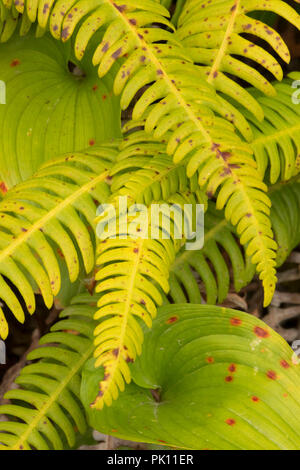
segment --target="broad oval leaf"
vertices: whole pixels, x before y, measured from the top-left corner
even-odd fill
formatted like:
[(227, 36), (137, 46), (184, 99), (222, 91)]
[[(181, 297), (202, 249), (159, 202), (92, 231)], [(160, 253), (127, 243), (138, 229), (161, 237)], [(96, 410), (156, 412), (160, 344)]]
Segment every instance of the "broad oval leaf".
[(233, 310), (218, 307), (186, 305), (170, 305), (162, 308), (151, 332), (145, 332), (145, 342), (142, 355), (132, 367), (134, 380), (116, 402), (100, 411), (89, 408), (98, 390), (98, 383), (103, 377), (103, 369), (94, 369), (93, 360), (88, 362), (84, 371), (81, 396), (87, 409), (91, 425), (99, 431), (135, 441), (158, 443), (181, 448), (196, 449), (300, 449), (300, 425), (298, 417), (300, 412), (300, 373), (292, 351), (285, 341), (265, 324), (253, 316)]
[(31, 34), (25, 37), (14, 36), (8, 43), (0, 45), (0, 78), (6, 85), (6, 104), (0, 104), (0, 132), (2, 137), (0, 143), (0, 178), (8, 188), (32, 176), (35, 171), (45, 162), (60, 154), (70, 152), (99, 144), (104, 140), (121, 137), (119, 100), (110, 93), (112, 86), (112, 73), (101, 80), (88, 57), (77, 67), (72, 55), (72, 48), (70, 44), (63, 44), (48, 35), (37, 39)]

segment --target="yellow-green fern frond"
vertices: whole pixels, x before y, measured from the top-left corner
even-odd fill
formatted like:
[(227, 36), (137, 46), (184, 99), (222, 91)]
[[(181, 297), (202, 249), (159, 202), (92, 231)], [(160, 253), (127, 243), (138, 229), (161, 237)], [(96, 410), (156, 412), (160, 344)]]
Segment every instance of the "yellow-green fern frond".
[[(124, 140), (121, 145), (117, 159), (110, 172), (112, 177), (111, 190), (114, 195), (123, 196), (127, 196), (129, 202), (134, 203), (141, 203), (147, 205), (154, 201), (166, 200), (173, 194), (179, 192), (189, 190), (194, 193), (198, 187), (197, 175), (195, 174), (192, 178), (188, 178), (186, 172), (186, 167), (184, 163), (175, 164), (170, 156), (166, 154), (166, 148), (165, 144), (158, 142), (154, 142), (150, 138), (147, 142), (148, 135), (143, 131), (132, 135), (132, 139)], [(132, 142), (133, 138), (138, 140), (136, 146)], [(202, 197), (205, 198), (205, 192)]]
[[(22, 306), (6, 280), (10, 280), (20, 292), (28, 311), (32, 314), (35, 310), (35, 299), (34, 292), (38, 289), (42, 295), (47, 307), (51, 307), (54, 297), (59, 293), (62, 281), (57, 257), (63, 257), (72, 283), (77, 279), (81, 262), (88, 274), (95, 266), (95, 242), (94, 231), (87, 228), (93, 227), (96, 211), (96, 201), (104, 202), (108, 197), (110, 192), (106, 179), (117, 151), (112, 147), (100, 147), (92, 151), (70, 154), (47, 164), (31, 179), (12, 188), (0, 203), (0, 297), (21, 323), (25, 320)], [(6, 338), (8, 331), (8, 325), (1, 308), (0, 313), (0, 337)]]
[(256, 100), (244, 88), (230, 77), (234, 76), (247, 82), (271, 97), (276, 94), (272, 85), (260, 71), (258, 67), (270, 73), (278, 80), (282, 80), (283, 72), (279, 62), (264, 48), (254, 42), (253, 37), (261, 39), (284, 61), (288, 63), (290, 59), (290, 53), (281, 36), (271, 27), (248, 15), (257, 10), (273, 12), (281, 16), (300, 30), (300, 18), (297, 12), (284, 1), (270, 0), (263, 2), (256, 0), (214, 0), (213, 2), (205, 0), (187, 0), (179, 20), (179, 27), (177, 35), (189, 52), (196, 63), (203, 65), (202, 70), (203, 76), (219, 91), (229, 96), (251, 111), (261, 121), (263, 117), (263, 112)]
[(11, 418), (7, 421), (0, 421), (0, 450), (59, 450), (74, 446), (75, 442), (75, 429), (82, 433), (86, 430), (85, 414), (80, 403), (81, 370), (86, 361), (93, 355), (93, 332), (95, 325), (93, 318), (96, 306), (91, 306), (92, 301), (97, 302), (91, 296), (87, 301), (84, 296), (74, 299), (73, 304), (60, 314), (60, 321), (53, 326), (50, 333), (41, 338), (39, 347), (30, 352), (26, 359), (34, 362), (24, 367), (16, 381), (20, 388), (10, 390), (5, 395), (5, 399), (11, 400), (9, 404), (0, 406), (0, 414)]
[[(157, 309), (163, 302), (161, 290), (166, 293), (170, 290), (168, 280), (170, 268), (177, 254), (185, 239), (177, 239), (175, 235), (183, 221), (181, 213), (177, 218), (175, 212), (171, 212), (168, 219), (169, 225), (164, 223), (164, 219), (155, 222), (158, 233), (158, 238), (151, 238), (154, 223), (149, 210), (146, 231), (139, 233), (140, 226), (138, 221), (131, 220), (129, 224), (122, 222), (122, 212), (116, 201), (119, 212), (115, 232), (111, 231), (99, 244), (97, 263), (99, 267), (96, 277), (98, 284), (95, 291), (101, 295), (98, 305), (99, 309), (95, 316), (96, 320), (100, 321), (99, 325), (95, 330), (95, 348), (96, 367), (104, 366), (104, 378), (99, 385), (99, 392), (95, 401), (91, 406), (100, 409), (105, 405), (111, 405), (113, 399), (117, 398), (119, 393), (131, 379), (129, 364), (135, 361), (136, 357), (141, 354), (141, 348), (143, 341), (143, 335), (140, 322), (144, 322), (148, 327), (152, 327), (152, 320), (156, 315)], [(167, 202), (182, 208), (183, 204), (202, 202), (201, 194), (189, 192), (170, 196)], [(103, 222), (104, 214), (98, 220)]]
[[(123, 109), (127, 108), (138, 91), (146, 85), (153, 84), (143, 94), (134, 107), (133, 118), (137, 119), (145, 113), (148, 106), (160, 99), (165, 106), (159, 111), (157, 118), (172, 111), (172, 120), (177, 124), (181, 121), (191, 120), (191, 127), (205, 135), (203, 127), (210, 126), (214, 111), (235, 124), (247, 140), (251, 139), (251, 131), (243, 115), (229, 103), (214, 93), (214, 89), (201, 76), (201, 70), (193, 65), (190, 55), (176, 38), (173, 32), (174, 28), (168, 19), (170, 13), (155, 0), (97, 0), (90, 2), (79, 0), (65, 4), (59, 1), (54, 2), (46, 9), (44, 1), (34, 3), (30, 1), (15, 6), (23, 15), (30, 7), (31, 21), (37, 21), (40, 28), (46, 28), (48, 20), (51, 34), (56, 38), (66, 41), (72, 37), (76, 58), (81, 60), (92, 40), (92, 47), (96, 46), (93, 58), (94, 65), (98, 67), (99, 77), (106, 75), (114, 64), (121, 61), (121, 65), (115, 79), (114, 90), (115, 94), (121, 94), (121, 105)], [(105, 30), (102, 41), (93, 41), (101, 27)], [(152, 124), (153, 119), (149, 116), (147, 127), (154, 129), (156, 123)], [(164, 26), (157, 29), (157, 24)]]
[[(182, 163), (187, 164), (187, 174), (191, 179), (196, 173), (200, 187), (205, 189), (209, 198), (216, 197), (217, 210), (225, 208), (225, 218), (235, 226), (242, 245), (247, 245), (247, 254), (255, 265), (265, 288), (265, 305), (269, 304), (274, 293), (276, 282), (275, 262), (277, 245), (273, 239), (270, 218), (270, 211), (271, 203), (266, 193), (267, 187), (263, 182), (258, 171), (249, 146), (240, 141), (234, 133), (229, 145), (224, 142), (228, 137), (223, 128), (223, 133), (215, 126), (209, 135), (210, 140), (215, 133), (219, 132), (218, 139), (212, 142), (209, 147), (201, 141), (197, 133), (185, 137), (184, 124), (176, 130), (167, 145), (167, 149), (175, 137), (177, 148), (174, 158), (176, 164)], [(127, 141), (126, 156), (144, 142), (144, 132), (138, 131), (127, 135)], [(132, 146), (130, 151), (130, 141)]]

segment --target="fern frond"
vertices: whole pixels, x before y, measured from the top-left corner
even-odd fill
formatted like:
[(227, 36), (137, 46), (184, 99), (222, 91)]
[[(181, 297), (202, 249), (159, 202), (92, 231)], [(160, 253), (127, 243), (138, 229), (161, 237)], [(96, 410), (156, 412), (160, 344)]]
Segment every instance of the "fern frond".
[(20, 388), (10, 390), (5, 394), (5, 398), (11, 400), (11, 403), (0, 406), (0, 414), (4, 414), (10, 417), (10, 421), (0, 421), (0, 450), (61, 450), (66, 448), (66, 444), (71, 447), (75, 444), (75, 428), (84, 433), (86, 426), (85, 414), (80, 402), (81, 369), (87, 360), (92, 356), (93, 348), (93, 331), (95, 324), (93, 317), (95, 310), (95, 306), (91, 306), (91, 299), (90, 295), (88, 301), (79, 297), (77, 303), (65, 309), (60, 316), (61, 320), (52, 327), (50, 333), (43, 336), (40, 342), (40, 346), (28, 354), (27, 359), (34, 362), (24, 367), (16, 381)]
[[(269, 304), (273, 295), (276, 283), (275, 259), (277, 246), (273, 238), (270, 219), (269, 219), (271, 203), (266, 193), (267, 187), (262, 181), (248, 147), (237, 139), (232, 141), (232, 150), (213, 142), (211, 148), (198, 149), (199, 138), (196, 134), (183, 140), (175, 154), (175, 163), (187, 163), (187, 177), (193, 177), (197, 172), (197, 177), (200, 187), (205, 188), (208, 197), (216, 196), (216, 207), (220, 210), (225, 209), (225, 218), (235, 226), (242, 245), (247, 245), (247, 254), (256, 266), (265, 290), (265, 305)], [(140, 131), (128, 134), (126, 156), (142, 145), (144, 141), (144, 134)], [(184, 124), (174, 134), (179, 140), (180, 132), (184, 133)], [(151, 139), (148, 137), (148, 146)], [(132, 147), (130, 151), (130, 143), (132, 143)]]
[[(118, 398), (119, 390), (123, 391), (126, 383), (130, 382), (131, 376), (128, 364), (135, 361), (136, 357), (141, 354), (141, 346), (143, 342), (143, 334), (139, 321), (143, 322), (150, 328), (158, 308), (163, 302), (161, 290), (167, 293), (169, 289), (168, 279), (170, 267), (174, 261), (176, 254), (184, 242), (184, 239), (177, 239), (175, 233), (179, 223), (182, 224), (182, 214), (179, 215), (180, 222), (175, 213), (171, 213), (170, 227), (165, 226), (163, 219), (158, 222), (159, 238), (151, 239), (151, 214), (148, 210), (148, 232), (141, 237), (138, 234), (138, 225), (132, 227), (128, 224), (122, 224), (121, 212), (117, 212), (119, 219), (115, 232), (108, 233), (107, 238), (99, 243), (97, 262), (99, 269), (95, 277), (98, 282), (96, 292), (102, 294), (98, 304), (99, 309), (94, 318), (100, 322), (95, 331), (95, 341), (96, 349), (94, 354), (96, 358), (95, 367), (104, 366), (104, 378), (99, 385), (99, 392), (95, 401), (91, 406), (101, 410), (104, 405), (111, 405), (113, 399)], [(185, 204), (194, 204), (203, 202), (201, 192), (192, 193), (188, 191), (180, 194), (174, 194), (168, 198), (167, 202), (181, 207)]]
[(279, 183), (270, 188), (270, 195), (272, 202), (271, 217), (272, 225), (275, 237), (278, 244), (277, 257), (277, 265), (280, 266), (284, 263), (292, 251), (299, 245), (300, 241), (300, 180), (298, 175), (295, 179), (287, 183)]
[[(87, 274), (94, 268), (95, 258), (95, 240), (93, 230), (89, 231), (87, 227), (93, 227), (96, 211), (96, 201), (104, 202), (110, 193), (106, 179), (117, 151), (112, 147), (100, 147), (92, 151), (65, 155), (61, 158), (47, 164), (31, 179), (12, 188), (0, 203), (0, 297), (20, 322), (24, 322), (24, 312), (18, 299), (8, 284), (7, 279), (15, 285), (24, 301), (28, 311), (32, 314), (35, 310), (34, 286), (39, 289), (48, 308), (52, 305), (54, 296), (58, 294), (61, 286), (61, 276), (57, 256), (63, 257), (72, 283), (78, 278), (81, 259)], [(0, 336), (6, 338), (8, 331), (8, 325), (2, 309), (0, 309)]]
[[(246, 254), (246, 247), (241, 248), (233, 226), (225, 219), (222, 211), (217, 211), (213, 203), (209, 202), (208, 209), (205, 215), (205, 243), (202, 251), (190, 251), (181, 250), (171, 267), (169, 280), (170, 286), (169, 298), (175, 303), (202, 303), (198, 281), (201, 280), (204, 284), (206, 295), (206, 304), (222, 303), (226, 298), (229, 292), (230, 282), (232, 278), (235, 291), (238, 292), (252, 280), (255, 273), (254, 265)], [(280, 183), (271, 187), (268, 193), (272, 204), (270, 217), (275, 240), (278, 246), (276, 261), (277, 267), (281, 266), (286, 260), (290, 254), (300, 243), (300, 218), (299, 214), (300, 200), (300, 186), (299, 177), (284, 184)]]
[(290, 53), (283, 39), (274, 29), (260, 21), (251, 17), (249, 13), (259, 10), (273, 12), (280, 15), (300, 30), (300, 18), (297, 12), (284, 1), (270, 0), (263, 2), (256, 0), (216, 0), (212, 2), (205, 0), (187, 0), (179, 21), (179, 27), (177, 36), (188, 50), (195, 62), (203, 65), (202, 74), (215, 89), (234, 99), (252, 112), (258, 120), (262, 120), (263, 116), (262, 110), (255, 99), (244, 88), (231, 78), (233, 76), (246, 81), (269, 96), (275, 95), (275, 91), (272, 85), (257, 68), (259, 66), (269, 72), (278, 80), (282, 80), (283, 72), (279, 63), (266, 49), (256, 44), (253, 39), (254, 37), (262, 39), (284, 61), (288, 63), (290, 59)]
[(293, 95), (296, 90), (292, 86), (294, 80), (300, 80), (300, 74), (295, 71), (290, 77), (279, 84), (275, 84), (276, 96), (272, 97), (268, 97), (260, 96), (252, 90), (249, 92), (257, 98), (257, 100), (262, 106), (265, 116), (264, 121), (260, 122), (248, 112), (244, 112), (252, 128), (254, 139), (251, 144), (257, 164), (259, 172), (263, 178), (266, 177), (273, 184), (280, 180), (288, 180), (300, 171), (300, 106), (293, 101)]
[[(198, 182), (196, 173), (193, 177), (188, 178), (186, 172), (186, 167), (184, 162), (178, 164), (174, 163), (171, 157), (166, 154), (166, 147), (164, 143), (156, 142), (143, 131), (139, 131), (131, 135), (129, 139), (125, 138), (119, 148), (119, 153), (117, 159), (110, 172), (112, 179), (111, 188), (112, 194), (119, 196), (127, 196), (129, 203), (140, 203), (148, 205), (152, 202), (162, 200), (166, 201), (172, 194), (183, 192), (189, 190), (193, 193), (197, 191), (198, 187)], [(206, 203), (207, 198), (204, 192), (202, 193), (203, 203)]]
[[(214, 194), (218, 191), (218, 207), (222, 208), (227, 203), (226, 217), (237, 227), (243, 243), (249, 243), (248, 254), (252, 256), (263, 281), (266, 293), (265, 303), (269, 303), (274, 291), (276, 280), (274, 266), (275, 248), (268, 219), (269, 201), (264, 192), (266, 188), (255, 169), (250, 147), (241, 141), (234, 133), (234, 127), (227, 124), (232, 121), (247, 139), (251, 139), (250, 127), (241, 113), (236, 114), (233, 106), (217, 95), (212, 85), (201, 77), (200, 68), (191, 63), (189, 55), (172, 32), (173, 27), (167, 19), (169, 12), (153, 0), (142, 1), (134, 0), (101, 0), (96, 2), (80, 3), (83, 8), (77, 8), (77, 2), (70, 8), (55, 2), (51, 8), (50, 31), (56, 37), (64, 41), (70, 38), (78, 25), (75, 35), (75, 53), (79, 59), (86, 50), (87, 42), (102, 25), (106, 25), (106, 31), (94, 54), (93, 63), (98, 66), (99, 76), (104, 76), (118, 60), (124, 59), (115, 79), (114, 92), (121, 95), (121, 107), (126, 110), (138, 91), (148, 86), (133, 108), (133, 120), (145, 119), (144, 130), (159, 139), (167, 139), (167, 153), (173, 156), (175, 164), (189, 158), (188, 177), (192, 176), (201, 166), (200, 186), (208, 185), (208, 192)], [(157, 23), (167, 26), (169, 30), (156, 27)]]
[[(78, 60), (82, 59), (90, 42), (101, 27), (105, 28), (103, 39), (96, 48), (93, 58), (93, 64), (97, 66), (100, 78), (108, 73), (114, 64), (125, 57), (115, 80), (114, 90), (117, 95), (122, 93), (121, 104), (123, 109), (127, 108), (137, 92), (145, 85), (153, 84), (143, 95), (134, 108), (134, 119), (142, 115), (149, 105), (159, 99), (167, 98), (168, 106), (164, 106), (166, 112), (182, 109), (180, 119), (191, 120), (191, 125), (204, 134), (200, 120), (209, 120), (204, 126), (210, 125), (213, 110), (234, 123), (247, 139), (251, 139), (251, 131), (243, 115), (225, 100), (216, 96), (213, 89), (201, 76), (201, 71), (191, 63), (190, 56), (178, 41), (173, 33), (174, 27), (168, 19), (170, 13), (155, 0), (142, 1), (138, 0), (96, 0), (91, 2), (75, 1), (65, 5), (58, 1), (46, 9), (44, 1), (34, 2), (27, 0), (24, 11), (24, 4), (15, 6), (23, 15), (30, 5), (31, 21), (37, 20), (40, 29), (46, 28), (48, 20), (51, 34), (57, 39), (65, 41), (73, 37), (75, 54)], [(148, 126), (156, 127), (149, 119)], [(163, 28), (157, 28), (157, 24), (161, 24)], [(188, 80), (187, 72), (190, 76)]]
[(202, 299), (198, 281), (201, 280), (204, 284), (206, 295), (206, 303), (210, 305), (223, 302), (226, 298), (229, 292), (232, 271), (235, 291), (238, 292), (253, 279), (255, 271), (255, 267), (251, 262), (250, 258), (246, 256), (245, 251), (240, 246), (236, 237), (235, 231), (231, 224), (227, 222), (222, 211), (217, 211), (213, 203), (210, 202), (205, 217), (205, 243), (202, 251), (187, 251), (183, 249), (177, 256), (175, 261), (171, 267), (170, 276), (170, 296), (174, 303), (180, 303), (184, 302), (195, 303), (202, 303)]

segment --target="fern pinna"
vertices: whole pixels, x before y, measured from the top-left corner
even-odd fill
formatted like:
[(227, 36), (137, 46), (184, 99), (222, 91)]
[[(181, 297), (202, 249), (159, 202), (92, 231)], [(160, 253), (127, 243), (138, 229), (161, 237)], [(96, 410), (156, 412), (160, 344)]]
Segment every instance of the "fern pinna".
[[(299, 29), (300, 16), (286, 1), (267, 0), (262, 4), (255, 0), (190, 0), (173, 2), (166, 0), (35, 0), (0, 0), (0, 61), (7, 86), (7, 107), (0, 108), (0, 125), (7, 138), (0, 145), (1, 202), (0, 206), (0, 296), (5, 306), (0, 312), (0, 336), (5, 339), (8, 334), (7, 307), (21, 323), (25, 320), (24, 305), (30, 314), (35, 311), (36, 294), (40, 293), (49, 309), (65, 287), (87, 277), (96, 282), (94, 348), (90, 347), (92, 319), (88, 318), (88, 331), (74, 323), (80, 336), (62, 332), (45, 337), (66, 346), (65, 363), (52, 370), (58, 354), (55, 347), (38, 349), (29, 358), (51, 357), (26, 367), (18, 380), (26, 388), (35, 373), (39, 391), (11, 391), (7, 397), (33, 404), (27, 411), (15, 404), (5, 405), (4, 412), (19, 418), (21, 422), (1, 424), (4, 446), (31, 448), (60, 448), (74, 443), (74, 436), (62, 410), (56, 384), (76, 360), (76, 401), (79, 397), (80, 372), (86, 361), (81, 398), (93, 423), (108, 431), (106, 421), (123, 403), (120, 394), (133, 377), (138, 385), (147, 388), (147, 380), (137, 372), (144, 338), (154, 322), (159, 331), (164, 331), (157, 313), (163, 303), (222, 303), (226, 298), (232, 281), (236, 291), (247, 285), (257, 272), (263, 284), (265, 307), (271, 303), (276, 284), (276, 271), (299, 242), (298, 206), (299, 140), (298, 136), (299, 110), (292, 98), (292, 83), (300, 79), (296, 71), (281, 83), (270, 83), (270, 75), (281, 82), (284, 73), (277, 57), (288, 64), (291, 54), (275, 26), (264, 23), (257, 11), (274, 13)], [(157, 225), (158, 239), (140, 238), (138, 232), (123, 226), (120, 197), (127, 197), (129, 204), (144, 204), (149, 210), (153, 203), (203, 205), (206, 211), (204, 248), (196, 252), (184, 251), (185, 240), (174, 237), (177, 221), (173, 216), (166, 239), (165, 226)], [(114, 206), (117, 214), (116, 228), (103, 239), (98, 239), (97, 224), (105, 222), (104, 214), (96, 217), (97, 206), (106, 202)], [(250, 332), (270, 336), (270, 330), (228, 313), (232, 328), (245, 322), (244, 336), (253, 339)], [(71, 399), (67, 412), (81, 431), (85, 427), (80, 413)], [(297, 431), (289, 438), (276, 441), (279, 448), (298, 447)], [(176, 310), (165, 322), (171, 330), (178, 317)], [(228, 445), (209, 436), (213, 448)], [(43, 403), (49, 398), (50, 402), (42, 425)], [(253, 435), (248, 447), (259, 445), (260, 438)], [(121, 111), (126, 111), (123, 128), (123, 137), (120, 132)], [(275, 358), (291, 367), (286, 356), (280, 359), (272, 349)], [(197, 306), (191, 317), (208, 311)], [(76, 312), (92, 312), (84, 303)], [(70, 400), (67, 383), (62, 400)], [(289, 354), (287, 349), (274, 339), (280, 351)], [(297, 378), (297, 366), (293, 363), (290, 373)], [(156, 429), (146, 442), (155, 442)], [(199, 280), (204, 283), (204, 298), (199, 288)], [(281, 376), (271, 359), (272, 371)], [(66, 430), (63, 437), (55, 425)], [(126, 390), (138, 393), (131, 384)], [(211, 309), (217, 317), (222, 310)], [(253, 361), (259, 359), (254, 347)], [(172, 445), (180, 444), (176, 436)], [(190, 309), (180, 306), (188, 314)]]

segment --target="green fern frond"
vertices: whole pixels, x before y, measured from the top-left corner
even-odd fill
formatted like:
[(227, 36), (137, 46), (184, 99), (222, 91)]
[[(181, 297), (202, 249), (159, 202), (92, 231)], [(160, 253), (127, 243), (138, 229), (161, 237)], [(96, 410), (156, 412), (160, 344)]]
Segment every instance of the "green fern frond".
[[(95, 239), (93, 230), (89, 231), (87, 227), (93, 227), (96, 211), (96, 201), (104, 202), (110, 193), (106, 180), (109, 174), (109, 170), (117, 152), (113, 146), (99, 148), (82, 153), (69, 154), (47, 164), (31, 179), (12, 188), (0, 203), (0, 297), (20, 322), (24, 322), (24, 314), (21, 304), (7, 282), (7, 278), (14, 284), (20, 293), (30, 314), (35, 311), (34, 286), (39, 289), (48, 308), (52, 305), (54, 296), (58, 294), (61, 286), (61, 276), (57, 256), (63, 257), (66, 264), (71, 282), (77, 280), (81, 259), (87, 274), (95, 267)], [(8, 325), (1, 308), (0, 313), (0, 336), (6, 338), (8, 331)]]
[(210, 305), (223, 302), (226, 298), (229, 292), (232, 271), (235, 291), (238, 292), (253, 279), (255, 268), (250, 259), (246, 256), (245, 251), (240, 246), (236, 237), (235, 231), (231, 224), (227, 222), (222, 211), (217, 211), (214, 206), (210, 201), (205, 217), (205, 243), (202, 251), (190, 251), (182, 250), (171, 267), (170, 276), (170, 297), (174, 303), (181, 303), (185, 302), (194, 303), (202, 303), (202, 297), (200, 292), (199, 283), (200, 279), (204, 284), (206, 295), (206, 303)]
[[(253, 39), (255, 37), (264, 40), (282, 60), (288, 63), (290, 59), (290, 53), (281, 36), (271, 27), (248, 15), (257, 10), (273, 12), (281, 16), (300, 30), (300, 18), (297, 12), (284, 1), (270, 0), (263, 2), (256, 0), (216, 0), (212, 2), (205, 0), (187, 0), (179, 21), (178, 37), (190, 53), (195, 62), (203, 65), (201, 69), (208, 82), (213, 85), (215, 89), (234, 99), (252, 112), (258, 120), (262, 120), (263, 116), (262, 110), (255, 99), (244, 88), (231, 78), (233, 76), (246, 81), (269, 96), (275, 95), (275, 91), (272, 85), (257, 68), (259, 66), (269, 72), (278, 80), (282, 80), (283, 72), (279, 63), (266, 49), (256, 44)], [(252, 36), (243, 37), (245, 33)], [(247, 62), (242, 60), (247, 58)]]
[(95, 306), (91, 306), (91, 296), (87, 301), (83, 298), (74, 299), (75, 303), (63, 311), (60, 316), (61, 320), (53, 326), (50, 333), (43, 336), (40, 342), (40, 346), (28, 354), (27, 359), (34, 362), (24, 367), (16, 381), (20, 388), (10, 390), (5, 394), (5, 398), (11, 400), (11, 403), (0, 406), (0, 415), (5, 414), (11, 418), (7, 421), (0, 421), (0, 450), (61, 450), (66, 448), (66, 444), (71, 447), (75, 444), (75, 435), (76, 429), (83, 433), (86, 428), (85, 414), (80, 402), (79, 396), (81, 380), (81, 370), (86, 361), (92, 356), (93, 348), (93, 332), (95, 325), (93, 318), (95, 311)]
[[(222, 303), (228, 295), (232, 277), (235, 292), (238, 292), (252, 281), (255, 271), (254, 266), (246, 253), (246, 247), (241, 248), (233, 226), (225, 219), (222, 211), (217, 211), (213, 203), (209, 202), (208, 209), (205, 215), (205, 244), (201, 251), (189, 251), (181, 250), (171, 267), (170, 274), (170, 288), (169, 297), (173, 303), (203, 303), (199, 287), (199, 281), (203, 281), (206, 294), (206, 304)], [(272, 204), (270, 217), (275, 240), (278, 246), (276, 261), (277, 267), (281, 266), (286, 260), (290, 254), (300, 243), (300, 219), (299, 215), (300, 199), (300, 183), (298, 178), (285, 184), (281, 183), (270, 187), (269, 194)]]
[(271, 217), (272, 225), (275, 237), (278, 244), (277, 257), (277, 265), (280, 266), (284, 263), (292, 251), (299, 245), (300, 241), (300, 180), (298, 175), (295, 179), (287, 183), (279, 183), (270, 188), (270, 195), (272, 202)]
[(264, 121), (260, 122), (247, 111), (244, 113), (252, 127), (254, 138), (251, 144), (257, 164), (259, 172), (263, 178), (266, 177), (273, 184), (280, 180), (288, 180), (300, 171), (300, 105), (293, 101), (293, 95), (296, 90), (292, 87), (293, 81), (300, 80), (300, 74), (295, 72), (286, 80), (279, 84), (275, 84), (276, 96), (272, 97), (268, 97), (260, 96), (252, 90), (250, 91), (257, 99), (262, 106), (265, 116)]

